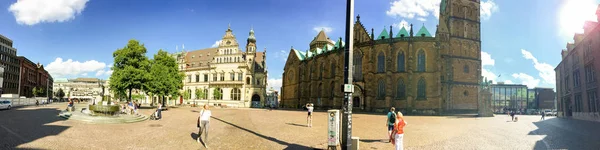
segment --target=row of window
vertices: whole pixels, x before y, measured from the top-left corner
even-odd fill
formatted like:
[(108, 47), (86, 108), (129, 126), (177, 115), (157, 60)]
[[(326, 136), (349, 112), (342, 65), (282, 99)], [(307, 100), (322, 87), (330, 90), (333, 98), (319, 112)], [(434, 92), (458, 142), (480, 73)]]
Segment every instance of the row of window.
[[(597, 91), (593, 90), (595, 91), (588, 91), (587, 94), (587, 100), (588, 112), (600, 112), (599, 106), (600, 108), (600, 102), (598, 99)], [(584, 104), (583, 100), (583, 96), (581, 94), (577, 94), (574, 98), (573, 112), (585, 112), (583, 104)]]
[(2, 51), (2, 52), (10, 54), (14, 56), (15, 54), (16, 56), (16, 51), (8, 48), (9, 47), (0, 46), (0, 51)]
[[(243, 81), (243, 73), (231, 73), (227, 73), (230, 75), (228, 81)], [(219, 74), (215, 73), (211, 76), (214, 78), (210, 81), (225, 81), (225, 73), (221, 73)], [(195, 75), (195, 83), (196, 82), (209, 82), (209, 76), (208, 74), (203, 74), (204, 80), (200, 81), (200, 75)], [(254, 80), (253, 79), (252, 84), (260, 85), (267, 81), (264, 81), (260, 78), (256, 78), (256, 80)], [(187, 78), (187, 82), (190, 83), (194, 80), (192, 79), (192, 75), (188, 75)], [(246, 84), (251, 84), (251, 82), (250, 78), (247, 78), (246, 80)], [(236, 79), (236, 74), (237, 74), (237, 80)]]
[[(207, 99), (209, 94), (209, 90), (207, 89), (198, 89), (195, 91), (190, 90), (192, 89), (188, 89), (188, 91), (191, 95), (191, 98), (194, 99)], [(237, 101), (241, 100), (241, 90), (238, 88), (232, 88), (230, 92), (230, 100), (237, 100)], [(217, 91), (221, 94), (216, 94), (215, 91), (211, 91), (212, 95), (212, 98), (216, 100), (223, 100), (223, 89), (219, 88), (217, 88), (216, 91)], [(197, 92), (199, 92), (202, 91), (203, 95), (197, 95)], [(197, 97), (200, 96), (202, 97)]]
[(238, 62), (243, 62), (243, 59), (240, 57), (226, 57), (222, 58), (217, 58), (217, 63), (223, 63)]
[[(595, 69), (592, 63), (591, 65), (587, 65), (584, 67), (585, 75), (585, 82), (588, 83), (592, 83), (596, 82)], [(575, 69), (577, 70), (573, 71), (573, 87), (576, 88), (580, 87), (581, 85), (580, 73), (579, 69)], [(570, 80), (569, 75), (568, 75), (564, 77), (564, 80), (561, 80), (561, 83), (564, 88), (560, 89), (562, 93), (566, 93), (570, 91)]]
[[(403, 80), (399, 80), (396, 85), (395, 93), (394, 98), (397, 99), (401, 100), (402, 99), (406, 99), (406, 88)], [(418, 81), (417, 88), (417, 100), (426, 100), (426, 83), (423, 77)], [(378, 86), (377, 99), (381, 100), (385, 99), (386, 93), (386, 83), (383, 79), (378, 82)]]
[(18, 84), (14, 83), (5, 82), (4, 81), (3, 86), (2, 88), (6, 89), (7, 88), (18, 88)]
[[(417, 72), (425, 72), (426, 70), (426, 59), (424, 50), (419, 50), (417, 54)], [(397, 65), (396, 71), (398, 72), (402, 72), (406, 71), (405, 66), (405, 55), (402, 51), (397, 55), (396, 60), (396, 67)], [(385, 59), (386, 61), (385, 56), (383, 52), (379, 52), (377, 59), (377, 73), (385, 73), (385, 68), (386, 64)], [(362, 64), (362, 60), (358, 60), (361, 62)]]

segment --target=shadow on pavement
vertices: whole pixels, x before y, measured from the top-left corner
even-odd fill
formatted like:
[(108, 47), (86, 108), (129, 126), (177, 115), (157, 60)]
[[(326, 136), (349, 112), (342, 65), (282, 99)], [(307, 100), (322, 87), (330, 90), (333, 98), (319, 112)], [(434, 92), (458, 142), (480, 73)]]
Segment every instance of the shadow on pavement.
[(303, 125), (294, 123), (287, 123), (285, 124), (296, 126), (305, 127), (309, 127), (307, 125)]
[(360, 139), (360, 142), (372, 143), (376, 142), (381, 143), (389, 143), (386, 141), (389, 141), (389, 139)]
[(316, 149), (314, 148), (313, 148), (301, 145), (288, 143), (289, 142), (282, 141), (272, 137), (261, 134), (251, 130), (245, 128), (232, 123), (226, 121), (215, 117), (214, 116), (210, 118), (212, 118), (220, 121), (227, 124), (253, 134), (259, 137), (275, 142), (279, 144), (289, 146), (283, 150), (288, 150), (307, 149)]
[(0, 122), (0, 149), (14, 149), (21, 145), (49, 136), (58, 135), (70, 127), (65, 126), (47, 125), (51, 123), (66, 120), (57, 116), (60, 111), (55, 108), (39, 108), (32, 108), (14, 109), (0, 112), (0, 118), (3, 118)]
[(529, 132), (528, 135), (546, 135), (542, 140), (536, 142), (534, 146), (534, 150), (559, 149), (597, 149), (600, 145), (599, 141), (600, 139), (600, 128), (597, 128), (600, 126), (600, 122), (596, 122), (580, 120), (560, 118), (550, 118), (545, 120), (534, 122), (533, 123), (538, 129)]

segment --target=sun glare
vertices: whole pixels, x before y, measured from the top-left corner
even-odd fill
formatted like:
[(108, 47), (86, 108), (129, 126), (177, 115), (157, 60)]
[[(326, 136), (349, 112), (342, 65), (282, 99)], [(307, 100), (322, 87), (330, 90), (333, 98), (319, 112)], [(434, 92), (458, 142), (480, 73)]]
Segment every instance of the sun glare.
[(563, 33), (567, 36), (571, 36), (575, 33), (583, 33), (583, 26), (585, 21), (597, 21), (596, 18), (595, 12), (598, 5), (594, 0), (565, 0), (562, 9), (560, 13), (560, 26)]

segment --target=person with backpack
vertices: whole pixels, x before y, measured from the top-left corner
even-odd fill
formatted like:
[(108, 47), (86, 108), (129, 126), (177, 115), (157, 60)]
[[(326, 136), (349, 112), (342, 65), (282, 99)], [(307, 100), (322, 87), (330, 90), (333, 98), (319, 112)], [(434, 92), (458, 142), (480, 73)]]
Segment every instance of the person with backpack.
[(396, 108), (392, 107), (390, 108), (390, 112), (388, 112), (387, 117), (386, 126), (388, 129), (388, 137), (390, 137), (390, 140), (387, 142), (392, 142), (392, 132), (394, 128), (394, 124), (396, 120), (396, 116), (395, 109)]

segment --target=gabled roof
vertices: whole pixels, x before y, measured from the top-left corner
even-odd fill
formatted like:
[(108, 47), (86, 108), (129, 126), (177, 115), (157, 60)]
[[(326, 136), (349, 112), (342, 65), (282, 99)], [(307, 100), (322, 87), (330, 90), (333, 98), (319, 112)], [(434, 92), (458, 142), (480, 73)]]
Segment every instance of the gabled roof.
[(398, 38), (399, 36), (400, 38), (403, 33), (404, 37), (406, 37), (410, 36), (408, 32), (405, 27), (402, 27), (396, 36)]
[(330, 43), (331, 41), (327, 36), (324, 30), (321, 30), (315, 38), (314, 36), (314, 39), (310, 42), (310, 46), (311, 45), (318, 42), (326, 42)]
[(420, 35), (425, 34), (425, 37), (432, 37), (431, 35), (425, 27), (424, 24), (420, 29), (415, 36), (422, 36)]
[(293, 49), (291, 50), (294, 51), (294, 52), (300, 61), (304, 60), (306, 58), (306, 54), (303, 52)]
[(306, 52), (306, 58), (310, 58), (314, 56), (315, 54), (309, 50)]
[(377, 40), (379, 40), (383, 38), (388, 39), (389, 37), (389, 35), (386, 29), (384, 28), (383, 30), (377, 38)]

